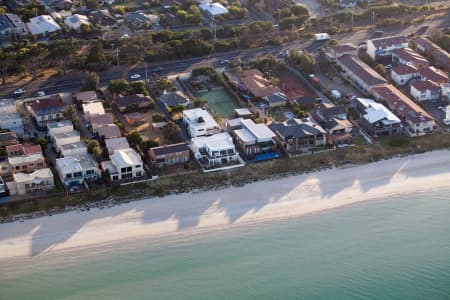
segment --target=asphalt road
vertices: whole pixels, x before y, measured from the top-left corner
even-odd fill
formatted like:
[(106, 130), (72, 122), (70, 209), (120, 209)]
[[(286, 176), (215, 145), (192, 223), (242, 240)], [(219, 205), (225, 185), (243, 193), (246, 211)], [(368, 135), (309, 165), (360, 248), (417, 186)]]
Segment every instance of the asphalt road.
[[(311, 40), (301, 43), (297, 41), (288, 43), (281, 46), (269, 46), (260, 48), (245, 50), (240, 50), (224, 53), (220, 53), (213, 55), (210, 59), (203, 57), (170, 61), (159, 63), (148, 63), (146, 68), (150, 80), (157, 69), (161, 70), (155, 73), (160, 76), (172, 75), (187, 72), (193, 68), (203, 65), (205, 66), (210, 64), (214, 67), (220, 67), (222, 59), (233, 60), (239, 57), (242, 61), (247, 61), (257, 57), (269, 54), (277, 54), (282, 50), (306, 50), (310, 52), (314, 52), (318, 49), (323, 46), (323, 42), (316, 42)], [(82, 72), (73, 72), (60, 79), (38, 80), (31, 81), (24, 85), (12, 85), (0, 88), (0, 97), (3, 98), (13, 97), (13, 91), (18, 88), (25, 88), (27, 92), (19, 97), (24, 98), (33, 96), (38, 91), (43, 91), (47, 94), (53, 94), (63, 92), (74, 92), (79, 91), (82, 85), (83, 77)], [(420, 24), (407, 26), (397, 26), (383, 29), (386, 36), (391, 35), (405, 35), (412, 32), (416, 32), (426, 26), (425, 34), (430, 32), (434, 28), (444, 28), (450, 26), (450, 18), (448, 15), (441, 18), (426, 21)], [(99, 73), (100, 81), (100, 86), (107, 85), (110, 80), (125, 78), (130, 79), (131, 74), (137, 74), (141, 75), (141, 79), (145, 79), (145, 64), (133, 68), (121, 67), (112, 67), (107, 71)], [(375, 29), (370, 29), (372, 30), (347, 33), (338, 35), (335, 38), (341, 43), (346, 43), (350, 42), (358, 44), (371, 38)]]

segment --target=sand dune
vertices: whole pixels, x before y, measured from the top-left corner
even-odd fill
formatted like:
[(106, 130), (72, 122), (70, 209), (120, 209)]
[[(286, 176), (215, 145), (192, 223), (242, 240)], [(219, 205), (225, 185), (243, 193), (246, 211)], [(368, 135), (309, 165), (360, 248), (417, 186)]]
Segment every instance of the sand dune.
[(241, 187), (236, 187), (213, 191), (168, 196), (163, 198), (154, 198), (137, 201), (110, 208), (91, 210), (87, 212), (74, 211), (62, 214), (0, 225), (0, 260), (23, 257), (32, 257), (52, 254), (62, 250), (86, 249), (131, 239), (141, 239), (146, 237), (196, 233), (259, 222), (264, 222), (303, 215), (371, 199), (385, 199), (392, 195), (442, 188), (450, 185), (450, 151), (438, 151), (419, 155), (382, 161), (358, 167), (335, 169), (269, 181), (258, 182)]

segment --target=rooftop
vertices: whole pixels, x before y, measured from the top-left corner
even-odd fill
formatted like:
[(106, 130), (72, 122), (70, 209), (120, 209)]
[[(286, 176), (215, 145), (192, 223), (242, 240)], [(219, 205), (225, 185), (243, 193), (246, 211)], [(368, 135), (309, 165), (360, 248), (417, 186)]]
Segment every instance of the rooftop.
[(47, 123), (47, 128), (51, 129), (55, 128), (70, 127), (71, 127), (73, 131), (73, 125), (72, 121), (68, 120), (63, 120), (59, 121), (51, 122)]
[(378, 95), (388, 104), (389, 108), (393, 110), (400, 116), (414, 123), (419, 123), (427, 121), (431, 121), (435, 120), (424, 110), (421, 107), (395, 87), (389, 84), (384, 84), (373, 88), (373, 92)]
[(400, 66), (393, 67), (390, 71), (399, 75), (404, 75), (416, 73), (418, 72), (417, 69), (408, 65), (398, 65)]
[(27, 23), (28, 28), (31, 33), (31, 34), (36, 35), (49, 33), (61, 30), (61, 28), (59, 24), (49, 15), (42, 15), (32, 18), (30, 18), (29, 23)]
[(308, 136), (324, 134), (326, 133), (324, 129), (311, 118), (307, 118), (303, 119), (291, 119), (284, 122), (274, 122), (269, 125), (269, 128), (285, 139), (290, 138), (302, 138)]
[(83, 156), (70, 156), (62, 158), (57, 158), (56, 161), (56, 168), (61, 171), (65, 173), (69, 173), (80, 172), (84, 170), (95, 168), (96, 168), (96, 164), (89, 155), (85, 155)]
[(343, 44), (337, 45), (332, 47), (333, 51), (337, 54), (344, 53), (352, 51), (356, 51), (357, 50), (356, 46), (350, 43), (345, 43), (347, 44)]
[(199, 7), (200, 9), (206, 12), (211, 16), (226, 14), (229, 12), (228, 9), (221, 4), (219, 3), (203, 3), (199, 5)]
[(131, 148), (126, 148), (128, 149), (121, 149), (116, 151), (110, 156), (111, 160), (116, 167), (119, 168), (139, 165), (142, 166), (142, 162), (141, 157), (137, 154), (135, 150)]
[(100, 137), (104, 137), (105, 139), (121, 137), (121, 132), (118, 126), (114, 124), (106, 124), (108, 125), (103, 125), (97, 128), (98, 136)]
[(57, 97), (52, 97), (50, 98), (40, 99), (30, 104), (31, 109), (38, 115), (43, 115), (55, 113), (60, 113), (65, 106), (65, 104)]
[(180, 105), (186, 105), (189, 103), (189, 99), (181, 92), (179, 91), (175, 91), (177, 92), (169, 92), (165, 93), (161, 96), (160, 100), (165, 106), (170, 107), (174, 107)]
[(235, 145), (233, 144), (232, 137), (226, 132), (221, 132), (223, 133), (218, 133), (213, 135), (207, 136), (203, 136), (192, 138), (191, 141), (192, 145), (198, 149), (202, 148), (206, 148), (210, 150), (211, 151), (219, 151), (224, 149), (228, 149), (235, 148)]
[(381, 121), (384, 123), (401, 123), (400, 119), (382, 104), (375, 101), (371, 99), (363, 98), (357, 98), (356, 100), (365, 107), (365, 111), (366, 113), (363, 117), (371, 124)]
[(79, 101), (83, 103), (90, 102), (98, 99), (95, 91), (85, 91), (83, 92), (79, 92), (74, 94), (74, 97)]
[(348, 54), (344, 54), (344, 55), (337, 59), (340, 63), (350, 70), (361, 80), (365, 82), (369, 86), (371, 86), (388, 82), (384, 78), (366, 64), (356, 57), (352, 55)]
[(199, 126), (203, 126), (207, 127), (209, 126), (214, 127), (214, 126), (218, 127), (217, 123), (209, 112), (201, 108), (197, 108), (193, 109), (183, 110), (183, 117), (188, 120), (189, 120), (190, 125)]
[(398, 58), (402, 60), (418, 66), (423, 65), (427, 65), (429, 64), (428, 60), (418, 53), (413, 50), (409, 48), (401, 48), (393, 51), (393, 55), (397, 56)]
[(445, 83), (449, 81), (448, 75), (442, 71), (433, 67), (426, 67), (428, 68), (423, 68), (418, 71), (421, 75), (421, 76), (428, 80), (432, 81), (436, 83)]
[(36, 184), (37, 185), (41, 184), (43, 181), (44, 183), (47, 178), (53, 177), (53, 174), (49, 168), (43, 168), (45, 169), (40, 169), (36, 170), (33, 172), (28, 174), (24, 173), (17, 173), (13, 174), (14, 181), (17, 183), (18, 182), (31, 182)]
[(126, 107), (132, 104), (140, 104), (148, 102), (150, 102), (153, 100), (148, 96), (146, 96), (142, 94), (138, 94), (136, 95), (132, 95), (126, 96), (118, 95), (120, 96), (116, 98), (115, 102), (118, 107)]
[(188, 147), (187, 143), (176, 143), (178, 144), (165, 145), (151, 148), (149, 151), (153, 151), (156, 156), (164, 155), (172, 153), (182, 152), (186, 151), (190, 151), (189, 147)]
[(105, 142), (106, 147), (108, 150), (108, 152), (112, 154), (115, 150), (125, 149), (130, 148), (129, 144), (126, 138), (124, 137), (120, 137), (116, 138), (106, 139)]
[(411, 83), (411, 87), (414, 87), (416, 90), (421, 91), (432, 90), (436, 90), (440, 89), (440, 86), (437, 84), (431, 81), (427, 80), (428, 81), (415, 81)]
[(91, 124), (100, 126), (102, 125), (113, 124), (113, 117), (112, 113), (107, 113), (103, 114), (98, 114), (90, 116), (90, 120)]
[(393, 36), (391, 37), (386, 37), (368, 40), (368, 42), (372, 42), (375, 47), (385, 49), (390, 47), (399, 45), (404, 44), (408, 44), (408, 38), (404, 36)]
[(252, 69), (250, 70), (244, 70), (240, 78), (241, 84), (243, 84), (245, 88), (249, 90), (255, 97), (262, 97), (271, 95), (275, 93), (279, 93), (280, 89), (276, 86), (272, 85), (272, 83), (264, 77), (262, 72), (257, 69)]

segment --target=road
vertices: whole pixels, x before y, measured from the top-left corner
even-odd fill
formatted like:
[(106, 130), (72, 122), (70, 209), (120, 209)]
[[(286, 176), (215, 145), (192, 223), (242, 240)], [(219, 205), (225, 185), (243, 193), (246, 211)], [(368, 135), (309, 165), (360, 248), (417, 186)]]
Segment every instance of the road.
[[(232, 60), (239, 58), (244, 61), (247, 61), (257, 57), (269, 54), (276, 54), (281, 50), (306, 50), (312, 53), (323, 46), (323, 42), (317, 42), (311, 40), (304, 42), (295, 41), (287, 43), (281, 46), (268, 46), (259, 48), (244, 50), (240, 50), (224, 53), (219, 53), (214, 55), (209, 59), (205, 56), (203, 57), (177, 60), (173, 61), (150, 63), (146, 64), (151, 78), (153, 72), (157, 69), (163, 69), (156, 74), (160, 76), (164, 76), (187, 72), (193, 68), (204, 65), (205, 66), (209, 64), (214, 67), (220, 66), (220, 61), (225, 59)], [(5, 87), (1, 87), (0, 96), (2, 98), (13, 97), (12, 92), (16, 89), (22, 87), (26, 88), (27, 92), (20, 97), (23, 98), (29, 97), (34, 95), (36, 91), (43, 91), (47, 94), (53, 94), (63, 92), (74, 92), (79, 91), (82, 85), (83, 76), (83, 72), (73, 72), (59, 79), (40, 80), (38, 79), (23, 85), (12, 85)], [(384, 29), (386, 35), (404, 35), (416, 31), (424, 26), (428, 26), (427, 32), (435, 28), (444, 28), (450, 26), (450, 17), (447, 15), (442, 18), (437, 18), (418, 24), (406, 26), (397, 26)], [(125, 78), (129, 79), (131, 74), (140, 74), (141, 78), (145, 78), (145, 64), (140, 65), (132, 68), (122, 67), (120, 68), (112, 67), (107, 71), (99, 73), (100, 81), (100, 86), (107, 85), (110, 80)], [(351, 43), (358, 44), (372, 38), (373, 30), (360, 31), (340, 34), (334, 37), (341, 43)]]

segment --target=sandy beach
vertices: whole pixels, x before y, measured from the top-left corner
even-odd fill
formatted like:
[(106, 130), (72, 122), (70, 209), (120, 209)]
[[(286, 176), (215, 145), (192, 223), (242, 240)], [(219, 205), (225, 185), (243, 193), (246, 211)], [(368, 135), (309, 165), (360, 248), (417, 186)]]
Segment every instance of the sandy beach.
[(328, 170), (269, 181), (262, 181), (240, 187), (234, 187), (221, 190), (167, 196), (136, 201), (109, 208), (98, 209), (82, 212), (76, 211), (12, 223), (0, 224), (0, 260), (24, 257), (32, 258), (38, 256), (51, 255), (59, 251), (87, 249), (103, 245), (123, 242), (130, 239), (139, 239), (181, 234), (185, 235), (243, 225), (289, 218), (373, 199), (387, 199), (391, 195), (443, 188), (450, 186), (450, 151), (437, 151), (418, 155), (392, 159), (361, 166)]

